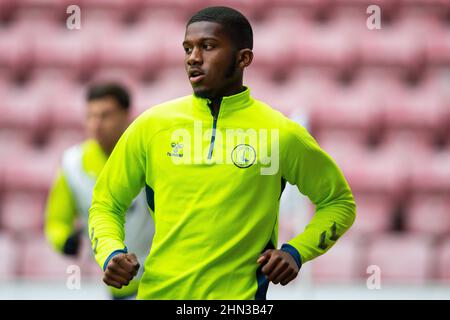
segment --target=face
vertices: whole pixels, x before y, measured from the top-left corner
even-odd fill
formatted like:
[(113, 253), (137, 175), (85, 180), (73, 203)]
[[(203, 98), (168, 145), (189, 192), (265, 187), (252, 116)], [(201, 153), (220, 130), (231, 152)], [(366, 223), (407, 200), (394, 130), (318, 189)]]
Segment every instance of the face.
[(206, 21), (192, 23), (187, 27), (183, 44), (185, 52), (185, 67), (195, 95), (200, 97), (213, 99), (218, 97), (227, 96), (238, 93), (242, 86), (242, 76), (243, 68), (250, 64), (251, 60), (242, 61), (250, 50), (237, 50), (234, 46), (232, 42), (223, 30), (223, 27), (218, 23)]
[(88, 102), (87, 109), (86, 127), (87, 133), (90, 138), (96, 139), (105, 152), (109, 154), (128, 125), (128, 114), (127, 110), (122, 109), (115, 99), (111, 97), (107, 97), (103, 98), (97, 99)]

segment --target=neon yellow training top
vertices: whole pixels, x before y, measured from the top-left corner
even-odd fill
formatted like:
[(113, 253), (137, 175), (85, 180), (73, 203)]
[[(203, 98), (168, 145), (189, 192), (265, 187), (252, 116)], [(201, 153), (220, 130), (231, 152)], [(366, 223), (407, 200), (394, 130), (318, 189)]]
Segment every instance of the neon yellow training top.
[(91, 242), (97, 243), (96, 256), (97, 262), (104, 267), (113, 255), (124, 249), (124, 212), (135, 195), (145, 185), (150, 208), (154, 208), (155, 234), (151, 251), (145, 262), (145, 271), (138, 290), (138, 299), (265, 299), (268, 283), (256, 262), (259, 256), (266, 248), (277, 248), (279, 200), (286, 181), (297, 186), (316, 206), (315, 214), (303, 233), (283, 245), (282, 249), (291, 253), (299, 265), (326, 252), (352, 224), (355, 218), (355, 204), (350, 188), (335, 163), (320, 147), (304, 128), (262, 102), (251, 97), (248, 87), (242, 93), (223, 98), (218, 115), (213, 117), (208, 105), (210, 101), (191, 95), (155, 106), (138, 117), (123, 134), (95, 185), (89, 220)]

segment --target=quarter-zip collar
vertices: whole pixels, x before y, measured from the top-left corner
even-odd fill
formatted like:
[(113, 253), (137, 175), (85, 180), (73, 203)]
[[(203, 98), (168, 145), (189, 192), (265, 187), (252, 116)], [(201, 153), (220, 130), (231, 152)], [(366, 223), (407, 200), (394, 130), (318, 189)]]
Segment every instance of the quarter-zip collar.
[[(250, 94), (250, 89), (244, 86), (244, 90), (237, 94), (223, 97), (220, 106), (219, 112), (221, 117), (226, 114), (235, 111), (249, 107), (253, 103), (253, 99)], [(211, 115), (211, 110), (208, 104), (212, 101), (210, 99), (197, 97), (198, 96), (193, 95), (193, 102), (194, 108), (196, 108)]]

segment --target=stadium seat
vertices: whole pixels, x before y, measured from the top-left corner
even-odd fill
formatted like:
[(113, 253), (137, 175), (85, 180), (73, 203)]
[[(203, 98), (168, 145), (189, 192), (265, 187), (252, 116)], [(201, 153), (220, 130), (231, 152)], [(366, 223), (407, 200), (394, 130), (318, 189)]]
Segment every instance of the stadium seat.
[(328, 26), (324, 27), (318, 27), (310, 29), (299, 30), (303, 35), (295, 39), (293, 44), (295, 55), (295, 61), (298, 65), (305, 66), (327, 67), (336, 69), (342, 72), (351, 71), (352, 67), (358, 65), (357, 54), (357, 48), (351, 38), (342, 33), (332, 32)]
[(151, 83), (142, 85), (137, 88), (135, 99), (135, 109), (134, 114), (136, 115), (155, 105), (184, 96), (192, 94), (192, 89), (190, 85), (188, 77), (183, 67), (179, 66), (180, 67), (166, 68), (161, 72), (158, 81)]
[[(118, 68), (127, 69), (135, 74), (142, 73), (141, 77), (155, 71), (154, 70), (159, 66), (164, 55), (161, 55), (161, 52), (157, 46), (155, 46), (152, 39), (158, 35), (158, 30), (142, 30), (137, 27), (136, 28), (121, 30), (115, 33), (110, 34), (100, 39), (98, 46), (99, 54), (100, 70), (108, 70), (112, 68)], [(183, 51), (180, 43), (178, 52), (183, 58)]]
[(450, 283), (450, 237), (447, 237), (438, 245), (437, 250), (437, 279), (441, 281), (445, 284), (446, 284)]
[(0, 196), (1, 198), (1, 193), (6, 187), (5, 177), (6, 173), (7, 167), (11, 165), (11, 161), (13, 161), (19, 157), (24, 154), (29, 147), (29, 136), (23, 132), (19, 130), (8, 130), (2, 129), (0, 132), (0, 191)]
[(435, 253), (432, 244), (432, 239), (427, 237), (407, 234), (394, 234), (375, 237), (367, 249), (367, 255), (366, 266), (375, 265), (379, 267), (381, 271), (381, 284), (399, 284), (418, 285), (426, 283), (431, 278), (432, 274), (433, 258)]
[(17, 259), (19, 258), (19, 252), (20, 252), (16, 246), (16, 242), (12, 235), (8, 233), (2, 232), (0, 234), (0, 249), (2, 253), (4, 258), (0, 259), (0, 281), (5, 280), (10, 280), (15, 278), (17, 274), (17, 269), (18, 263)]
[(30, 232), (40, 232), (42, 228), (44, 216), (45, 197), (45, 193), (39, 192), (31, 192), (18, 191), (14, 192), (6, 192), (3, 197), (1, 204), (0, 224), (4, 229), (16, 234), (26, 234)]
[(427, 157), (422, 158), (421, 161), (414, 161), (411, 172), (411, 184), (410, 186), (414, 194), (431, 193), (450, 193), (450, 151), (445, 149), (442, 151), (431, 155)]
[(288, 35), (292, 33), (292, 28), (282, 24), (273, 25), (269, 24), (256, 24), (253, 28), (254, 37), (259, 40), (254, 42), (254, 50), (255, 54), (252, 63), (252, 67), (262, 67), (282, 72), (289, 70), (295, 64), (295, 54), (294, 50), (286, 50), (286, 48), (291, 46)]
[(419, 133), (430, 135), (430, 141), (441, 123), (446, 107), (441, 95), (435, 90), (422, 90), (420, 88), (412, 90), (403, 90), (394, 95), (392, 99), (387, 101), (385, 105), (384, 114), (387, 131), (401, 129), (412, 129)]
[(387, 27), (372, 33), (371, 30), (367, 30), (365, 34), (360, 38), (360, 44), (359, 48), (361, 55), (362, 63), (366, 65), (384, 67), (390, 67), (396, 69), (408, 70), (409, 69), (417, 69), (423, 61), (425, 53), (417, 38), (413, 36), (413, 34), (399, 31), (394, 28)]
[(74, 265), (81, 266), (77, 259), (69, 258), (63, 256), (52, 249), (50, 245), (44, 237), (39, 235), (27, 236), (22, 243), (20, 267), (20, 274), (23, 278), (31, 280), (34, 279), (66, 279), (70, 273), (67, 272), (70, 265)]
[[(268, 83), (269, 87), (264, 91), (259, 92), (264, 93), (269, 90), (273, 92), (274, 98), (277, 97), (275, 101), (274, 107), (289, 111), (289, 115), (298, 111), (307, 114), (310, 118), (314, 110), (322, 96), (328, 96), (333, 94), (337, 90), (335, 80), (336, 74), (332, 71), (328, 71), (312, 68), (295, 67), (290, 69), (287, 75), (287, 79), (281, 82), (273, 83)], [(255, 79), (261, 78), (262, 70), (253, 70)], [(245, 78), (248, 79), (248, 71)], [(309, 118), (309, 123), (313, 120)]]
[(363, 91), (361, 92), (354, 91), (352, 87), (338, 92), (332, 92), (327, 96), (325, 92), (313, 107), (311, 111), (312, 120), (316, 129), (320, 131), (330, 129), (344, 129), (358, 132), (359, 134), (367, 139), (371, 131), (376, 129), (380, 125), (381, 117), (380, 109), (376, 102), (375, 98)]
[(355, 162), (360, 161), (364, 158), (364, 154), (367, 150), (366, 142), (363, 135), (356, 131), (334, 130), (323, 130), (313, 134), (314, 136), (323, 150), (324, 150), (344, 169), (351, 167)]
[(1, 129), (20, 130), (29, 136), (30, 140), (32, 140), (33, 136), (39, 133), (46, 128), (47, 124), (48, 97), (44, 91), (36, 90), (31, 86), (23, 88), (14, 86), (9, 89), (7, 94), (0, 104), (0, 111), (2, 115), (0, 122)]
[[(184, 58), (184, 51), (182, 45), (184, 39), (186, 19), (178, 14), (174, 14), (171, 10), (157, 10), (149, 9), (142, 12), (142, 17), (134, 27), (137, 36), (135, 41), (141, 41), (146, 46), (147, 50), (146, 65), (140, 66), (149, 70), (154, 74), (158, 74), (162, 72), (164, 67), (183, 66)], [(158, 39), (158, 45), (155, 45), (155, 39)]]
[(98, 58), (95, 44), (91, 39), (88, 33), (76, 32), (79, 30), (69, 30), (65, 29), (55, 29), (51, 31), (47, 31), (47, 37), (35, 40), (33, 50), (34, 54), (33, 61), (37, 70), (52, 68), (66, 70), (80, 78), (90, 76), (96, 67)]
[(432, 65), (437, 66), (441, 65), (444, 66), (450, 64), (450, 32), (445, 29), (437, 32), (433, 33), (427, 38), (426, 43), (426, 55), (428, 63)]
[(30, 54), (31, 47), (30, 43), (25, 35), (17, 32), (18, 30), (2, 28), (0, 30), (0, 70), (6, 71), (11, 78), (17, 78), (29, 72), (29, 69), (32, 65), (32, 60)]
[(394, 158), (387, 154), (377, 151), (368, 151), (361, 157), (354, 159), (349, 157), (345, 162), (341, 162), (342, 170), (354, 192), (371, 193), (386, 195), (391, 199), (399, 201), (404, 197), (405, 187), (409, 172), (407, 167), (398, 159)]
[(0, 21), (10, 21), (11, 18), (16, 11), (17, 9), (17, 2), (13, 0), (0, 0)]
[(394, 220), (394, 215), (395, 203), (384, 194), (358, 193), (354, 193), (356, 205), (356, 210), (357, 210), (355, 222), (348, 232), (349, 234), (366, 235), (379, 234), (389, 232), (393, 226)]
[(407, 206), (405, 219), (406, 227), (409, 232), (428, 234), (439, 236), (440, 235), (450, 234), (450, 197), (435, 195), (433, 196), (416, 196), (405, 204)]
[(346, 235), (337, 241), (335, 245), (328, 250), (330, 251), (312, 261), (312, 275), (315, 282), (319, 283), (323, 282), (344, 283), (351, 283), (360, 280), (363, 273), (361, 257), (362, 249), (358, 237), (352, 237)]
[(33, 149), (28, 149), (21, 154), (10, 157), (4, 168), (4, 180), (5, 188), (10, 191), (16, 191), (20, 190), (27, 191), (34, 191), (47, 192), (54, 178), (59, 160), (54, 154), (41, 151), (37, 151)]
[(52, 128), (63, 129), (68, 129), (83, 130), (85, 120), (86, 88), (79, 86), (73, 86), (63, 87), (65, 86), (59, 88), (58, 92), (55, 93), (49, 103), (49, 108), (51, 112), (49, 119)]
[(85, 132), (78, 130), (74, 130), (54, 129), (49, 133), (48, 141), (43, 150), (46, 156), (50, 159), (59, 159), (58, 163), (61, 158), (64, 151), (68, 148), (76, 144), (80, 143), (86, 139)]

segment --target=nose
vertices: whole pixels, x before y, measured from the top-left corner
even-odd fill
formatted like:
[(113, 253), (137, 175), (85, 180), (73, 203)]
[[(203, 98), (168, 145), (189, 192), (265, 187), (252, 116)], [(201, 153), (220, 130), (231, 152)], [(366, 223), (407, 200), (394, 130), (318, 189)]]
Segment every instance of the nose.
[(99, 134), (101, 127), (101, 120), (95, 117), (91, 117), (93, 118), (90, 118), (87, 124), (87, 129), (90, 134), (94, 136), (96, 136)]
[(195, 47), (192, 50), (191, 54), (188, 56), (187, 63), (190, 66), (203, 64), (203, 61), (202, 52), (199, 48)]

